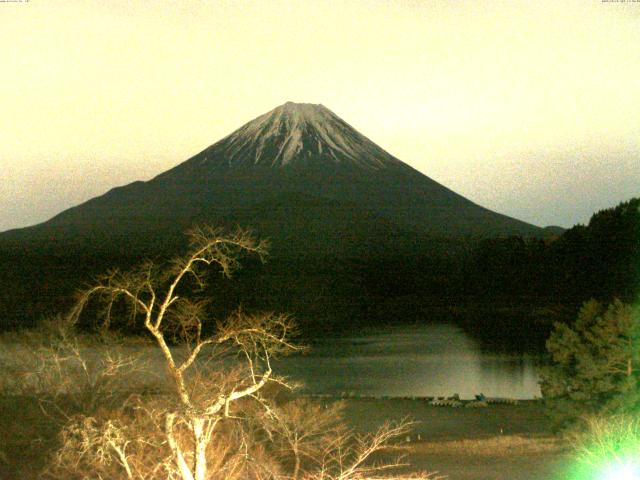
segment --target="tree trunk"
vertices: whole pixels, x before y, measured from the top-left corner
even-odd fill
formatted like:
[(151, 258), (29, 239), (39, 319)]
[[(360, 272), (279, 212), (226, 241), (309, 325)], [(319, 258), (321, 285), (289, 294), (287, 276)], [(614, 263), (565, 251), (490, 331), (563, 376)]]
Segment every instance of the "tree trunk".
[(193, 475), (175, 438), (173, 430), (173, 425), (175, 417), (175, 414), (167, 414), (165, 421), (165, 428), (168, 442), (179, 470), (182, 480), (195, 480)]
[(300, 469), (300, 463), (301, 465), (300, 457), (297, 445), (294, 448), (295, 463), (292, 478), (294, 480), (298, 480), (299, 473)]
[(195, 457), (194, 459), (195, 463), (194, 468), (195, 476), (194, 480), (205, 480), (207, 473), (207, 463), (206, 454), (207, 440), (204, 431), (204, 427), (205, 419), (196, 417), (191, 419), (193, 429), (195, 449)]

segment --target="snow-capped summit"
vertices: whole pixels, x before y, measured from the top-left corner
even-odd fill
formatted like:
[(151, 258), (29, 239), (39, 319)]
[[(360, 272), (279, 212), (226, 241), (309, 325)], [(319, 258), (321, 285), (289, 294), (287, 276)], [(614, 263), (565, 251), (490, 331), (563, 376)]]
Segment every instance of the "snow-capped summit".
[(198, 162), (202, 165), (231, 167), (257, 165), (275, 167), (298, 166), (325, 166), (346, 165), (369, 169), (379, 169), (387, 165), (401, 162), (365, 137), (323, 105), (316, 104), (288, 102), (249, 122), (196, 156), (189, 162)]

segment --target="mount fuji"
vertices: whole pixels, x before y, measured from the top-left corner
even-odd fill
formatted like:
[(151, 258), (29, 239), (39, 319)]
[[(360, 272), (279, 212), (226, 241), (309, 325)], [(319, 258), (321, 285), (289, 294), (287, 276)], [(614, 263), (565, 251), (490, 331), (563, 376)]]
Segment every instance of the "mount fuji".
[(440, 238), (482, 237), (517, 235), (542, 237), (544, 229), (486, 209), (459, 195), (407, 165), (375, 144), (323, 105), (288, 102), (251, 121), (186, 161), (146, 182), (137, 182), (117, 188), (70, 209), (39, 225), (0, 234), (0, 244), (20, 244), (46, 241), (49, 246), (58, 246), (64, 251), (75, 247), (127, 253), (169, 245), (194, 223), (206, 223), (226, 226), (237, 225), (251, 227), (258, 235), (271, 237), (275, 254), (281, 250), (342, 254), (354, 248), (367, 250), (386, 247), (399, 241), (413, 243), (424, 236)]

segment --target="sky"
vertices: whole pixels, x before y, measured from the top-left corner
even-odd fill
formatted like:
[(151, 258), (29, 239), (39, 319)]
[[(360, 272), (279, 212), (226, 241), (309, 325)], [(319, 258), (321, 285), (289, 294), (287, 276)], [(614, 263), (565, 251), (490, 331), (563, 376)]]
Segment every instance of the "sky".
[(640, 194), (640, 0), (367, 0), (270, 1), (138, 0), (32, 0), (0, 3), (0, 231), (40, 223), (63, 210), (135, 180), (147, 180), (194, 155), (252, 119), (287, 101), (321, 103), (382, 147), (421, 172), (482, 206), (542, 226), (587, 223), (592, 213)]

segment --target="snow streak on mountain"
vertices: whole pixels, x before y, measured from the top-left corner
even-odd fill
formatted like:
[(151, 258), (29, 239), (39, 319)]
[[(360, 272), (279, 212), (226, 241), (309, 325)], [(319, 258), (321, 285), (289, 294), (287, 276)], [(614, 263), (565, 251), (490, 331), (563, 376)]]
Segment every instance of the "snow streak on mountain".
[(401, 162), (361, 134), (323, 105), (288, 102), (251, 121), (207, 149), (196, 157), (201, 165), (234, 167), (256, 165), (275, 167), (296, 166), (327, 166), (346, 165), (375, 170), (382, 168), (386, 165), (397, 164)]

